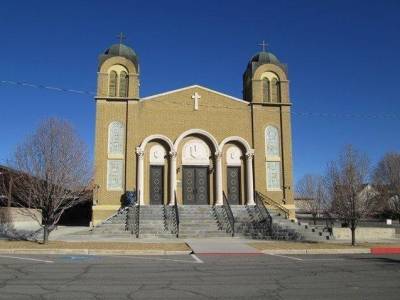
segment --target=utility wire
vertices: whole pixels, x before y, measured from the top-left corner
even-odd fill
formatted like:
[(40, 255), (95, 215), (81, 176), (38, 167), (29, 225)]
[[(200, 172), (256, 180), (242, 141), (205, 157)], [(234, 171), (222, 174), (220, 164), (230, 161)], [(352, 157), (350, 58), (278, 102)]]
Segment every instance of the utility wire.
[[(306, 117), (338, 118), (351, 119), (359, 118), (360, 119), (400, 119), (400, 114), (394, 113), (381, 113), (375, 114), (353, 113), (332, 113), (310, 112), (304, 112), (290, 111), (282, 113), (290, 113), (295, 116)], [(62, 92), (79, 94), (95, 96), (97, 93), (83, 90), (69, 89), (51, 86), (35, 84), (22, 81), (1, 80), (0, 84), (9, 85), (13, 85), (23, 87), (31, 87), (33, 88), (50, 90), (58, 92)], [(164, 106), (175, 105), (178, 107), (182, 107), (184, 105), (189, 106), (193, 106), (192, 101), (180, 102), (167, 100), (166, 102), (162, 99), (153, 99), (148, 101), (143, 101), (143, 103), (150, 105), (155, 102)], [(249, 107), (240, 108), (238, 107), (233, 107), (222, 105), (217, 105), (201, 104), (200, 102), (199, 107), (217, 109), (224, 109), (243, 111), (248, 111)], [(272, 109), (267, 108), (267, 111), (275, 112), (277, 109)], [(149, 110), (160, 111), (164, 109), (161, 109), (158, 110), (153, 107)]]

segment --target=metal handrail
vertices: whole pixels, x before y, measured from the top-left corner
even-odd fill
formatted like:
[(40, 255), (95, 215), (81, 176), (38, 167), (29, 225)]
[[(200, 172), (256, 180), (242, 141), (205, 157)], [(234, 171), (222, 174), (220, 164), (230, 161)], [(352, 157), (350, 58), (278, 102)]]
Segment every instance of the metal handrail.
[(261, 194), (256, 192), (255, 195), (254, 200), (255, 198), (255, 203), (261, 215), (262, 215), (263, 221), (266, 221), (268, 225), (269, 229), (272, 229), (272, 218), (270, 214), (265, 205), (264, 201), (262, 200), (262, 196)]
[(176, 237), (179, 238), (179, 222), (180, 224), (179, 216), (179, 212), (177, 203), (176, 190), (174, 193), (174, 208), (175, 214), (176, 226), (175, 230), (176, 228)]
[(285, 216), (285, 218), (288, 218), (289, 216), (289, 210), (286, 208), (281, 204), (267, 196), (258, 191), (255, 192), (256, 196), (258, 194), (259, 196), (262, 200), (264, 202), (279, 209)]
[(228, 200), (225, 194), (225, 192), (223, 192), (223, 206), (225, 210), (228, 220), (230, 224), (232, 237), (236, 236), (235, 235), (235, 221), (233, 213)]
[(140, 228), (140, 195), (140, 191), (138, 191), (137, 194), (137, 201), (135, 207), (135, 220), (134, 229), (136, 236), (136, 238), (139, 238)]

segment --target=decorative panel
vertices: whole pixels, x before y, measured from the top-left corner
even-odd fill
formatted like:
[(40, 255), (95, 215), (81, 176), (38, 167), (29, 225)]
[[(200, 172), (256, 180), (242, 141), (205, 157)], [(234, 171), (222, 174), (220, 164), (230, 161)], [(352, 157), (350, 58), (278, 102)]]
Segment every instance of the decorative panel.
[(164, 165), (165, 161), (166, 152), (163, 146), (159, 145), (155, 145), (151, 147), (150, 152), (150, 164), (155, 165)]
[(281, 174), (280, 166), (280, 162), (272, 161), (268, 161), (267, 164), (267, 189), (270, 190), (280, 190), (280, 172)]
[(277, 127), (269, 126), (266, 129), (265, 133), (266, 153), (267, 158), (275, 157), (279, 157), (280, 155), (279, 135)]
[(239, 147), (235, 146), (231, 146), (227, 149), (226, 154), (226, 161), (227, 165), (234, 166), (240, 166), (241, 164), (241, 159), (242, 153)]
[(122, 123), (120, 122), (113, 122), (109, 124), (108, 135), (108, 155), (112, 157), (112, 156), (123, 157), (124, 153), (124, 127)]
[(209, 165), (210, 150), (209, 149), (208, 145), (203, 141), (199, 139), (192, 139), (185, 143), (183, 147), (182, 156), (182, 164), (191, 165)]
[(123, 169), (123, 160), (108, 160), (107, 167), (107, 189), (110, 190), (122, 190)]

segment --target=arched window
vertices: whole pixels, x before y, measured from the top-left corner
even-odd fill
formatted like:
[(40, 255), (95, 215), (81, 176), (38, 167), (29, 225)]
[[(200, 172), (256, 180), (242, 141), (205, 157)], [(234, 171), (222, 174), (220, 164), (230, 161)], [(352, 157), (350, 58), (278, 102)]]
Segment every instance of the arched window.
[(127, 72), (123, 71), (122, 70), (120, 74), (119, 89), (119, 97), (127, 97), (128, 95), (128, 76)]
[(266, 153), (267, 157), (278, 157), (280, 156), (279, 137), (278, 129), (276, 127), (272, 126), (267, 126), (265, 134), (266, 144)]
[(266, 164), (266, 180), (267, 190), (274, 191), (281, 190), (281, 166), (280, 143), (280, 138), (278, 128), (271, 126), (267, 126), (265, 132), (265, 142)]
[(109, 74), (109, 96), (114, 97), (116, 96), (117, 84), (117, 72), (115, 71), (111, 71)]
[(279, 81), (275, 78), (273, 78), (271, 82), (271, 102), (279, 103), (280, 101), (280, 86)]
[(117, 157), (122, 157), (124, 153), (124, 127), (122, 123), (120, 122), (114, 121), (116, 122), (112, 122), (109, 124), (108, 133), (108, 154), (110, 158), (110, 156)]
[(263, 98), (263, 102), (266, 103), (266, 102), (270, 102), (270, 82), (268, 78), (263, 78), (262, 81)]

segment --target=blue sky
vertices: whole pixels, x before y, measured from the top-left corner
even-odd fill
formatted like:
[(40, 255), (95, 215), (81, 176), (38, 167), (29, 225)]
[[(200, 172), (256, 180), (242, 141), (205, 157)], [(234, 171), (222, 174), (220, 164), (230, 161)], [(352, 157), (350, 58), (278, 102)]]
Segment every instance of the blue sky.
[[(98, 55), (117, 40), (115, 35), (122, 31), (127, 35), (126, 43), (134, 48), (139, 55), (141, 68), (141, 97), (193, 84), (200, 84), (241, 98), (242, 74), (250, 57), (259, 50), (258, 43), (265, 39), (271, 51), (283, 62), (288, 64), (294, 115), (292, 119), (295, 180), (307, 173), (324, 172), (327, 162), (335, 158), (342, 147), (350, 143), (368, 154), (374, 164), (386, 151), (400, 151), (400, 105), (400, 1), (346, 1), (332, 0), (316, 1), (70, 1), (13, 1), (3, 2), (0, 9), (0, 80), (24, 81), (39, 84), (95, 92)], [(9, 158), (17, 143), (23, 140), (44, 117), (55, 116), (69, 120), (93, 150), (95, 104), (92, 96), (4, 84), (0, 84), (0, 109), (2, 124), (0, 135), (0, 164)], [(341, 117), (348, 113), (379, 115), (375, 117)], [(305, 116), (298, 113), (328, 113), (329, 116)]]

